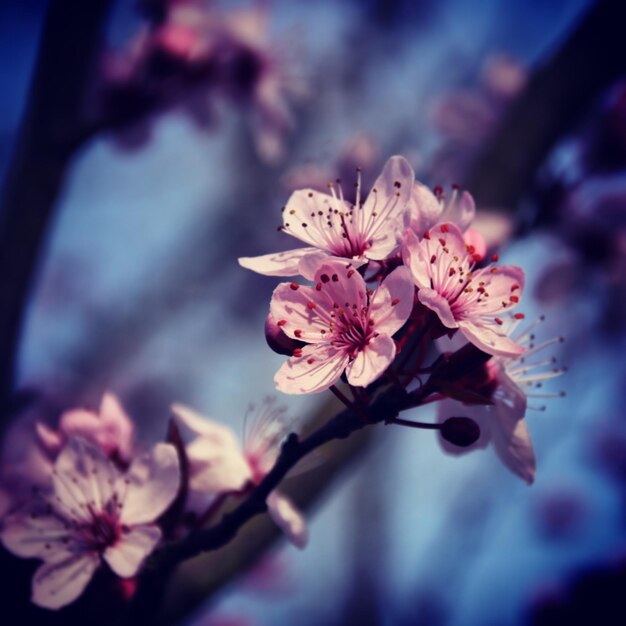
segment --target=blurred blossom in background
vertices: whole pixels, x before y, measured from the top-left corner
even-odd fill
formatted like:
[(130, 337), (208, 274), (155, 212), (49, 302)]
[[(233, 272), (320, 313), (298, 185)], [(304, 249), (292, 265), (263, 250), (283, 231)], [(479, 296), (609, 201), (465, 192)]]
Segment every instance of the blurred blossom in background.
[[(118, 0), (113, 3), (95, 83), (76, 133), (81, 145), (67, 169), (46, 241), (20, 345), (17, 382), (25, 398), (4, 440), (3, 471), (6, 476), (33, 452), (27, 437), (36, 419), (53, 425), (63, 410), (77, 406), (97, 407), (104, 392), (112, 389), (135, 420), (137, 444), (146, 448), (165, 433), (171, 402), (183, 402), (241, 432), (247, 405), (275, 393), (272, 375), (284, 360), (266, 347), (263, 329), (274, 280), (240, 269), (237, 257), (293, 248), (293, 240), (276, 230), (288, 195), (302, 186), (324, 190), (329, 180), (340, 178), (349, 196), (359, 166), (366, 190), (391, 154), (404, 154), (427, 186), (476, 182), (476, 165), (504, 128), (517, 128), (509, 113), (533, 85), (533, 76), (550, 63), (596, 5), (589, 0), (542, 2), (365, 0), (214, 2), (199, 0)], [(523, 265), (527, 273), (526, 320), (545, 315), (537, 341), (560, 335), (566, 339), (553, 354), (569, 373), (537, 393), (564, 397), (537, 399), (525, 418), (535, 446), (538, 470), (531, 488), (505, 470), (491, 448), (456, 457), (444, 455), (434, 434), (376, 427), (365, 450), (338, 475), (309, 514), (309, 546), (298, 552), (282, 538), (249, 569), (223, 586), (209, 580), (210, 597), (202, 602), (205, 571), (189, 566), (169, 595), (178, 623), (193, 626), (357, 625), (361, 626), (574, 624), (581, 615), (598, 624), (626, 623), (619, 593), (626, 581), (626, 140), (626, 62), (533, 164), (533, 175), (515, 202), (476, 189), (477, 227), (503, 262)], [(0, 87), (0, 174), (6, 175), (26, 102), (48, 1), (5, 0), (0, 7)], [(544, 136), (552, 100), (532, 91), (533, 123), (500, 159), (515, 162), (535, 149), (524, 137)], [(283, 396), (290, 414), (306, 420), (324, 405), (321, 396)], [(554, 80), (568, 81), (582, 70), (574, 64)], [(437, 408), (422, 408), (419, 419), (435, 421)], [(68, 39), (74, 36), (71, 20), (65, 26)]]

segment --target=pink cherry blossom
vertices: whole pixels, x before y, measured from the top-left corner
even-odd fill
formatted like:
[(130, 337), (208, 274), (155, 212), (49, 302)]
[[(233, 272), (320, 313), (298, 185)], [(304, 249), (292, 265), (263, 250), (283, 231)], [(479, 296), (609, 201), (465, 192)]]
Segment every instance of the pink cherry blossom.
[(116, 575), (125, 578), (135, 576), (145, 558), (155, 548), (161, 537), (161, 531), (154, 521), (169, 507), (178, 492), (180, 480), (179, 462), (175, 448), (168, 444), (157, 444), (150, 453), (135, 459), (126, 473), (121, 473), (97, 446), (72, 436), (64, 446), (54, 465), (50, 490), (40, 495), (37, 501), (5, 518), (0, 537), (8, 551), (25, 558), (38, 558), (44, 561), (35, 573), (32, 585), (32, 599), (35, 604), (51, 609), (57, 609), (71, 603), (82, 593), (103, 559)]
[[(188, 407), (179, 404), (173, 405), (172, 410), (177, 419), (196, 435), (186, 449), (189, 465), (189, 486), (192, 491), (212, 496), (244, 490), (248, 484), (259, 484), (272, 468), (280, 451), (280, 445), (291, 429), (291, 421), (286, 418), (286, 409), (275, 405), (269, 398), (257, 409), (252, 407), (247, 415), (244, 430), (244, 444), (242, 448), (232, 430), (199, 414)], [(275, 490), (267, 498), (268, 512), (276, 524), (283, 530), (290, 541), (300, 549), (307, 544), (308, 534), (305, 518), (288, 497)], [(254, 412), (252, 419), (247, 418)]]
[(450, 223), (438, 225), (424, 234), (421, 242), (410, 228), (405, 231), (403, 246), (403, 259), (419, 289), (418, 298), (422, 304), (436, 313), (444, 326), (451, 329), (459, 329), (466, 338), (482, 350), (492, 355), (513, 356), (521, 354), (525, 349), (513, 341), (502, 329), (503, 322), (502, 315), (514, 308), (521, 299), (525, 278), (523, 270), (516, 266), (491, 266), (474, 271), (475, 258), (469, 250), (458, 227)]
[(446, 197), (441, 187), (436, 187), (434, 193), (424, 184), (416, 182), (413, 187), (405, 218), (405, 225), (413, 230), (421, 238), (425, 232), (440, 223), (454, 223), (463, 233), (469, 228), (476, 214), (475, 202), (469, 192), (460, 190), (457, 185), (453, 186), (451, 195)]
[(558, 337), (535, 344), (534, 328), (542, 318), (516, 333), (520, 318), (511, 317), (506, 320), (507, 333), (519, 344), (527, 349), (521, 357), (494, 357), (486, 363), (481, 388), (490, 390), (491, 405), (464, 405), (454, 400), (447, 400), (441, 403), (439, 413), (440, 423), (452, 416), (467, 416), (477, 422), (481, 431), (480, 439), (469, 448), (459, 448), (440, 438), (441, 445), (448, 453), (459, 454), (477, 448), (485, 448), (490, 442), (503, 464), (529, 485), (534, 481), (536, 466), (535, 455), (529, 432), (524, 418), (527, 408), (544, 409), (544, 406), (528, 405), (528, 399), (559, 397), (562, 393), (545, 393), (542, 387), (544, 382), (562, 375), (566, 369), (556, 366), (556, 358), (535, 358), (539, 354), (562, 339)]
[(414, 173), (408, 162), (402, 156), (395, 156), (389, 159), (364, 202), (360, 199), (360, 175), (355, 204), (345, 201), (340, 185), (336, 191), (333, 184), (329, 182), (330, 196), (311, 189), (298, 190), (291, 195), (283, 211), (283, 224), (281, 230), (306, 243), (308, 247), (256, 257), (243, 257), (238, 260), (241, 266), (262, 274), (274, 276), (291, 276), (300, 273), (300, 261), (308, 255), (320, 250), (332, 256), (365, 261), (386, 259), (397, 249), (400, 241), (404, 215), (414, 182)]
[(365, 387), (382, 375), (395, 358), (396, 348), (392, 335), (398, 331), (407, 320), (413, 306), (414, 290), (410, 275), (406, 268), (400, 267), (390, 273), (378, 288), (370, 296), (362, 275), (344, 262), (327, 260), (317, 265), (314, 272), (305, 266), (303, 273), (315, 283), (314, 287), (302, 286), (295, 283), (282, 283), (274, 291), (270, 307), (271, 315), (287, 336), (308, 343), (304, 348), (295, 350), (293, 356), (276, 372), (275, 381), (278, 389), (288, 394), (304, 394), (321, 392), (336, 383), (345, 370), (349, 384)]
[(38, 423), (36, 427), (39, 443), (53, 460), (68, 438), (74, 436), (81, 437), (97, 445), (107, 456), (126, 462), (131, 458), (134, 442), (134, 426), (115, 395), (108, 392), (103, 395), (98, 412), (87, 409), (74, 409), (64, 412), (60, 417), (58, 430), (53, 430), (43, 423)]

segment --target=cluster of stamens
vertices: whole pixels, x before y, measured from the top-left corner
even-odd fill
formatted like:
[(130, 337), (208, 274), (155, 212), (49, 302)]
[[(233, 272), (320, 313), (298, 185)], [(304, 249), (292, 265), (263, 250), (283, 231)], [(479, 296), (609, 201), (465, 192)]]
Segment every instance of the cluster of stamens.
[[(361, 201), (361, 173), (357, 168), (356, 199), (354, 205), (345, 199), (340, 179), (328, 183), (330, 194), (320, 199), (320, 194), (309, 191), (307, 195), (308, 206), (304, 213), (298, 209), (283, 207), (283, 223), (278, 229), (301, 239), (310, 238), (315, 245), (323, 248), (334, 255), (349, 258), (362, 256), (372, 245), (374, 240), (380, 233), (385, 221), (393, 212), (399, 200), (401, 183), (397, 180), (394, 184), (396, 190), (383, 206), (378, 207), (378, 189), (373, 187), (374, 207), (369, 213), (364, 211), (364, 205)], [(298, 227), (313, 232), (307, 237)]]

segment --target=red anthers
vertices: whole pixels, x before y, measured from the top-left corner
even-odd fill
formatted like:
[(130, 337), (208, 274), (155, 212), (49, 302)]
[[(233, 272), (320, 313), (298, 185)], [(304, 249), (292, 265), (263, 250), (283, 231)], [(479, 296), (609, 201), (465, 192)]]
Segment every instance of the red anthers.
[(291, 284), (290, 282), (290, 288), (295, 291), (299, 289), (300, 286), (296, 283), (292, 282)]

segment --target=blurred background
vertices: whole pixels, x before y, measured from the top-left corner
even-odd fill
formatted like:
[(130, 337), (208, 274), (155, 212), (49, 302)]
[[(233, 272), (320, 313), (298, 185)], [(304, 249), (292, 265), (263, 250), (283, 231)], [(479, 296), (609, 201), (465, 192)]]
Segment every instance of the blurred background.
[[(115, 391), (136, 423), (144, 446), (164, 436), (171, 402), (183, 402), (241, 432), (246, 406), (274, 393), (273, 374), (284, 358), (267, 349), (262, 328), (275, 281), (240, 269), (236, 258), (291, 248), (295, 242), (275, 229), (290, 191), (340, 177), (351, 186), (357, 165), (363, 168), (366, 188), (391, 154), (404, 154), (428, 185), (460, 183), (476, 196), (482, 229), (505, 262), (523, 264), (530, 282), (523, 309), (529, 319), (545, 314), (542, 337), (566, 336), (553, 354), (570, 369), (546, 393), (566, 391), (566, 397), (538, 398), (526, 417), (537, 453), (537, 477), (531, 488), (506, 471), (490, 449), (455, 458), (444, 454), (432, 433), (382, 427), (329, 449), (326, 463), (288, 486), (310, 519), (310, 544), (302, 553), (285, 543), (266, 520), (255, 522), (233, 546), (183, 567), (167, 599), (162, 622), (200, 626), (351, 625), (370, 626), (626, 623), (621, 596), (626, 586), (626, 360), (626, 55), (619, 2), (557, 1), (382, 0), (219, 2), (196, 0), (4, 0), (0, 5), (0, 174), (4, 181), (0, 230), (2, 298), (0, 384), (3, 391), (4, 473), (20, 462), (20, 442), (37, 418), (53, 423), (65, 407), (97, 405), (104, 390)], [(9, 578), (17, 580), (11, 597), (15, 623), (27, 615), (38, 624), (79, 622), (85, 603), (60, 616), (26, 608), (30, 574), (5, 553), (0, 567), (5, 592)], [(327, 397), (280, 397), (302, 424), (337, 408)], [(435, 409), (423, 409), (419, 419), (434, 419)]]

